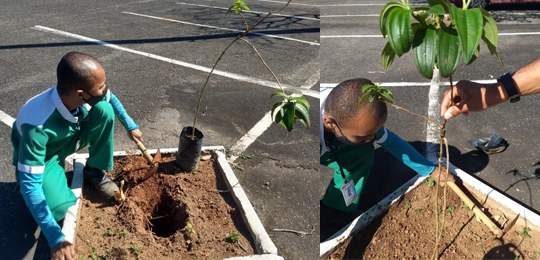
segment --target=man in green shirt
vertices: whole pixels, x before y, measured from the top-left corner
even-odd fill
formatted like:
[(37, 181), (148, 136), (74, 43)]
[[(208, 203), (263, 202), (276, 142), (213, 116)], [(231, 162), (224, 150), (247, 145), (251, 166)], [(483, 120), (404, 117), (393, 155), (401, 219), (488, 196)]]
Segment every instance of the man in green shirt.
[[(387, 118), (387, 106), (383, 101), (376, 99), (372, 102), (359, 103), (362, 93), (361, 89), (364, 84), (374, 84), (366, 79), (353, 79), (342, 82), (332, 90), (321, 91), (321, 95), (320, 164), (330, 167), (334, 170), (334, 177), (328, 186), (325, 194), (321, 202), (325, 206), (344, 212), (354, 212), (362, 202), (362, 191), (364, 183), (370, 173), (375, 157), (375, 143), (380, 145), (399, 160), (422, 176), (432, 175), (434, 179), (438, 179), (439, 169), (431, 163), (408, 143), (383, 126)], [(444, 173), (441, 177), (442, 182), (453, 179), (453, 175)]]
[(64, 167), (66, 157), (79, 149), (89, 146), (89, 158), (84, 169), (84, 179), (94, 185), (106, 199), (111, 199), (119, 189), (107, 176), (105, 171), (113, 169), (113, 144), (115, 115), (120, 119), (131, 139), (142, 140), (142, 134), (137, 125), (126, 112), (116, 96), (107, 88), (105, 71), (102, 65), (95, 57), (79, 52), (70, 52), (63, 56), (57, 67), (57, 85), (32, 98), (21, 108), (13, 125), (11, 140), (14, 148), (13, 163), (16, 168), (16, 175), (21, 194), (32, 215), (40, 227), (52, 249), (51, 254), (53, 259), (74, 259), (74, 250), (72, 244), (66, 240), (57, 222), (64, 218), (68, 208), (76, 203), (76, 198), (67, 185)]

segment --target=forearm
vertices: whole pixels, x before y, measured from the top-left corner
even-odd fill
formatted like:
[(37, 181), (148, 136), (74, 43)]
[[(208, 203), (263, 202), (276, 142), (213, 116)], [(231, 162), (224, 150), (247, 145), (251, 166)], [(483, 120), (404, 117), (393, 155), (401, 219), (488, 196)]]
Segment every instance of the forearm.
[(130, 131), (139, 128), (139, 127), (135, 122), (127, 113), (123, 106), (116, 96), (111, 92), (110, 95), (110, 101), (109, 101), (113, 108), (115, 114), (119, 119), (126, 130)]
[(380, 145), (384, 148), (389, 152), (396, 158), (420, 175), (425, 176), (430, 175), (435, 168), (435, 166), (431, 163), (413, 147), (408, 143), (392, 132), (388, 130), (387, 131), (388, 134), (387, 139)]
[(53, 248), (57, 246), (60, 242), (64, 240), (64, 236), (59, 225), (55, 220), (46, 202), (45, 198), (41, 189), (41, 185), (43, 180), (43, 174), (30, 174), (19, 171), (20, 188), (20, 192), (33, 217), (41, 229), (47, 240), (50, 247)]
[(515, 81), (517, 89), (521, 96), (531, 95), (540, 92), (540, 59), (537, 60), (529, 64), (515, 72), (513, 76), (513, 80)]

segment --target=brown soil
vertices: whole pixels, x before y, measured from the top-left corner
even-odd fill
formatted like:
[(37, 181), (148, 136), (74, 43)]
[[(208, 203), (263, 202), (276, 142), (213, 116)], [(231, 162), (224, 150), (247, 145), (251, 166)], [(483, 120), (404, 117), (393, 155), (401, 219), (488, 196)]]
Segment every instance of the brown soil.
[[(435, 245), (435, 195), (436, 186), (430, 186), (425, 182), (415, 189), (405, 195), (403, 199), (391, 206), (387, 214), (376, 219), (360, 232), (330, 255), (330, 259), (432, 259)], [(523, 222), (519, 222), (500, 240), (486, 240), (493, 236), (488, 227), (484, 224), (476, 220), (473, 212), (464, 205), (456, 194), (448, 188), (446, 199), (446, 208), (444, 216), (444, 229), (439, 244), (438, 257), (444, 259), (538, 259), (540, 255), (540, 229), (533, 227), (527, 232), (531, 237), (520, 236), (517, 232), (522, 232), (525, 226)], [(489, 203), (487, 207), (489, 213), (495, 216), (506, 214), (506, 218), (512, 218), (516, 215), (500, 212), (494, 204)], [(443, 188), (439, 188), (440, 193), (439, 206), (442, 212), (443, 196)], [(498, 223), (505, 222), (503, 217)]]
[[(228, 257), (254, 254), (253, 246), (249, 238), (249, 234), (235, 205), (218, 168), (213, 159), (199, 163), (198, 170), (195, 174), (181, 172), (174, 163), (175, 156), (165, 156), (159, 164), (158, 174), (136, 186), (149, 167), (143, 157), (131, 155), (115, 160), (114, 171), (110, 172), (110, 177), (127, 180), (123, 190), (128, 189), (126, 201), (119, 205), (101, 200), (94, 189), (85, 185), (84, 194), (77, 231), (76, 246), (77, 258), (106, 259), (220, 259)], [(238, 233), (238, 241), (234, 243), (230, 241), (230, 234)]]

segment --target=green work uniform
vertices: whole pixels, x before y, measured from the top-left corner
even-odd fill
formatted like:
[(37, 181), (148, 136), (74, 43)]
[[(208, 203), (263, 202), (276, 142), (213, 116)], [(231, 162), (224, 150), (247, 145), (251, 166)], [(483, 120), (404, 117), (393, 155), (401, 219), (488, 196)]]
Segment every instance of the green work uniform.
[(74, 111), (68, 111), (57, 92), (56, 87), (53, 87), (29, 100), (21, 109), (13, 126), (11, 137), (14, 150), (13, 163), (16, 167), (17, 180), (20, 184), (21, 193), (32, 214), (42, 229), (51, 247), (59, 243), (63, 238), (58, 225), (54, 222), (64, 218), (68, 208), (76, 203), (76, 198), (67, 184), (64, 167), (66, 157), (79, 149), (89, 145), (89, 158), (86, 164), (96, 168), (110, 170), (113, 166), (113, 145), (115, 113), (111, 104), (103, 100), (92, 107), (87, 105), (79, 107)]
[[(360, 198), (363, 185), (371, 170), (373, 163), (375, 152), (373, 142), (356, 145), (341, 144), (333, 134), (326, 134), (327, 141), (332, 145), (336, 146), (338, 150), (325, 152), (320, 158), (320, 164), (330, 167), (334, 170), (334, 176), (327, 188), (326, 192), (322, 200), (323, 204), (341, 211), (348, 212), (352, 212), (357, 209)], [(359, 197), (351, 205), (346, 206), (341, 190), (346, 181), (354, 181), (356, 193)], [(384, 131), (378, 131), (375, 138), (380, 138)], [(346, 180), (342, 179), (344, 174)]]

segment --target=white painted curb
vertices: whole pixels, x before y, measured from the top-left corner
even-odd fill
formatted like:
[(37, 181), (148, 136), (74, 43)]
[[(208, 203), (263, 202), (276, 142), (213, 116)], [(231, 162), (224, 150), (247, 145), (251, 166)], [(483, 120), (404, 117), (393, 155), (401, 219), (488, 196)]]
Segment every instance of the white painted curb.
[[(365, 227), (384, 212), (402, 196), (422, 183), (426, 177), (421, 177), (417, 175), (372, 207), (367, 211), (360, 215), (347, 225), (338, 231), (327, 240), (320, 244), (320, 259), (325, 259), (347, 239), (352, 236)], [(484, 196), (484, 200), (490, 199), (500, 204), (510, 211), (516, 214), (520, 214), (520, 219), (526, 220), (528, 226), (535, 225), (536, 229), (540, 228), (540, 216), (519, 203), (480, 181), (471, 175), (451, 164), (449, 170), (458, 176), (469, 187), (477, 191)]]
[[(242, 217), (249, 230), (257, 250), (260, 255), (256, 255), (241, 257), (235, 257), (229, 259), (259, 259), (278, 260), (283, 258), (277, 255), (277, 249), (263, 226), (247, 196), (235, 175), (226, 158), (225, 153), (225, 148), (222, 146), (203, 146), (201, 150), (212, 152), (216, 158), (227, 185), (231, 192), (231, 194), (241, 212)], [(83, 169), (89, 154), (74, 154), (70, 156), (74, 163), (73, 178), (71, 188), (77, 198), (76, 204), (69, 208), (63, 223), (62, 231), (66, 239), (73, 244), (76, 242), (76, 232), (78, 217), (81, 201), (83, 181)], [(116, 151), (113, 156), (123, 156), (133, 154), (141, 154), (140, 151), (129, 152), (123, 151)], [(177, 148), (160, 149), (162, 154), (176, 153)], [(147, 149), (151, 154), (155, 154), (158, 149)]]

